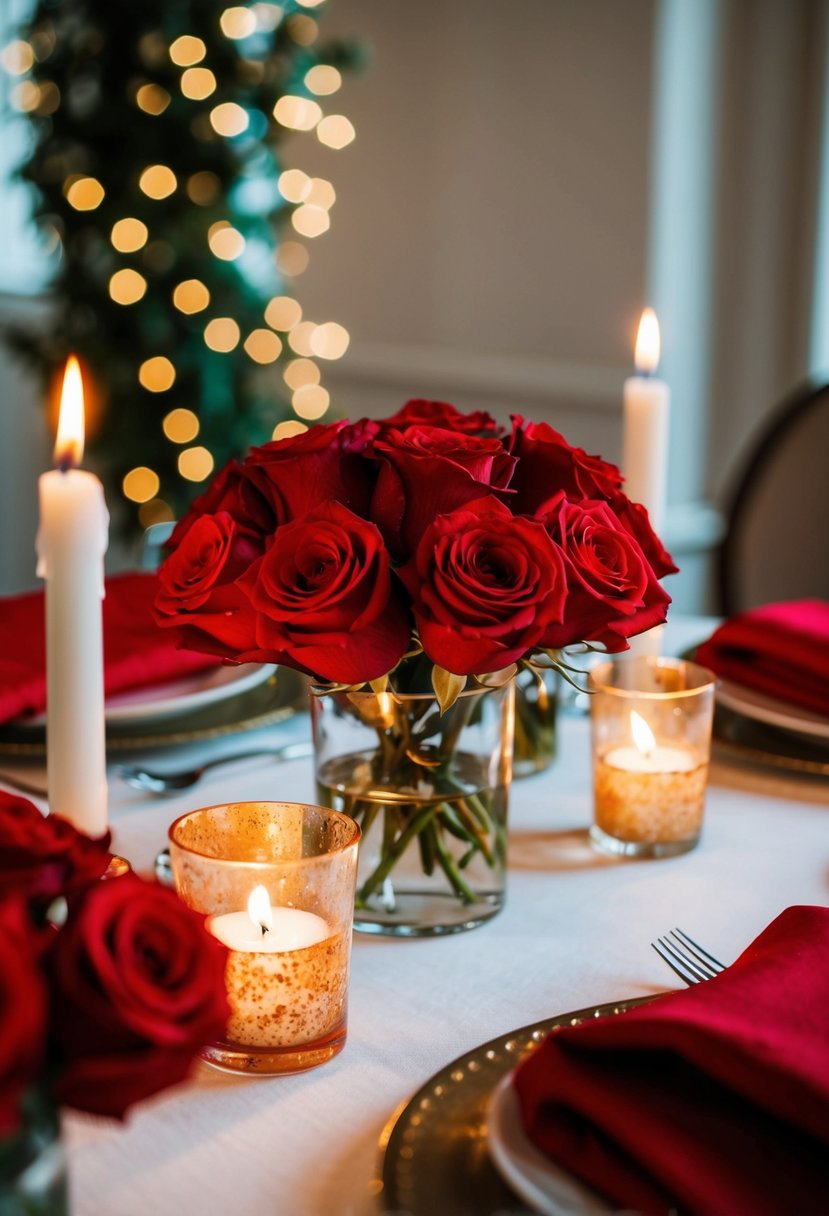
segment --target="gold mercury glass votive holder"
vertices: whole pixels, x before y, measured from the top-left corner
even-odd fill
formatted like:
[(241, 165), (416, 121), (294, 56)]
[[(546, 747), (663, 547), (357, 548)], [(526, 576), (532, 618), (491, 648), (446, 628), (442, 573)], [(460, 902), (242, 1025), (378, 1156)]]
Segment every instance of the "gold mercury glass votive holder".
[(250, 1074), (271, 1075), (303, 1071), (328, 1060), (341, 1051), (346, 1041), (348, 981), (360, 828), (348, 816), (316, 805), (274, 802), (245, 802), (219, 805), (189, 812), (175, 821), (169, 829), (171, 866), (178, 895), (192, 908), (208, 916), (207, 928), (230, 949), (226, 977), (231, 1014), (224, 1039), (202, 1049), (202, 1058), (219, 1069)]
[(631, 857), (668, 857), (694, 848), (701, 834), (708, 774), (716, 678), (711, 671), (687, 660), (627, 655), (602, 664), (589, 674), (594, 800), (594, 821), (590, 830), (592, 842), (604, 852)]

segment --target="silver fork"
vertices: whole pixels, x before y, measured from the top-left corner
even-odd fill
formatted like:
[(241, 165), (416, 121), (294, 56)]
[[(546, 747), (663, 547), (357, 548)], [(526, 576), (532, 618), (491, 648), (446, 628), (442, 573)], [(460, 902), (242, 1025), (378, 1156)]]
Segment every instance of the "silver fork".
[(689, 986), (711, 979), (726, 969), (727, 967), (692, 939), (678, 927), (650, 944), (666, 964)]
[(279, 747), (257, 748), (209, 759), (196, 767), (176, 770), (159, 771), (131, 765), (122, 765), (117, 768), (117, 774), (125, 783), (135, 788), (158, 794), (174, 793), (195, 785), (207, 771), (215, 767), (254, 757), (267, 756), (276, 761), (286, 761), (311, 755), (313, 748), (310, 740), (285, 744)]

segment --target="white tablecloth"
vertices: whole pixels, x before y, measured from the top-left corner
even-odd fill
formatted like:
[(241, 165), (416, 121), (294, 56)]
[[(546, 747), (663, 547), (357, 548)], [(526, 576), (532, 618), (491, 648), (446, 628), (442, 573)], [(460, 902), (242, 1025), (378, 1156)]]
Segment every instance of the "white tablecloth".
[[(352, 963), (348, 1043), (337, 1059), (305, 1075), (271, 1079), (234, 1078), (200, 1065), (192, 1081), (131, 1111), (124, 1126), (73, 1114), (66, 1118), (74, 1212), (79, 1216), (226, 1216), (362, 1216), (372, 1211), (371, 1184), (377, 1173), (377, 1137), (394, 1108), (454, 1057), (499, 1034), (556, 1013), (678, 986), (649, 942), (678, 923), (723, 960), (731, 960), (781, 909), (794, 903), (829, 903), (829, 787), (826, 782), (714, 761), (704, 834), (698, 849), (675, 859), (637, 862), (605, 858), (591, 849), (585, 832), (591, 816), (588, 755), (589, 725), (585, 717), (562, 718), (558, 760), (549, 771), (513, 787), (507, 903), (500, 915), (478, 930), (435, 940), (392, 940), (355, 935)], [(165, 801), (129, 790), (113, 776), (111, 791), (115, 846), (140, 869), (149, 869), (173, 817), (195, 806), (240, 799), (314, 800), (310, 760), (275, 765), (263, 758), (219, 770), (195, 789)], [(704, 625), (674, 632), (674, 646), (706, 636)], [(303, 720), (279, 729), (281, 739), (308, 728)]]

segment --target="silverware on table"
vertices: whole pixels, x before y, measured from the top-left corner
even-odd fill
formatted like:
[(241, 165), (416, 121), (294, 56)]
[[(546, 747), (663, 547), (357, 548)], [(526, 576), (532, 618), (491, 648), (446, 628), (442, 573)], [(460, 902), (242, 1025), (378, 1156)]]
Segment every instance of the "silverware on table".
[(208, 770), (218, 766), (254, 757), (267, 756), (276, 761), (286, 761), (312, 755), (312, 745), (310, 741), (301, 741), (274, 748), (258, 748), (217, 757), (192, 768), (177, 770), (159, 771), (136, 765), (118, 766), (117, 774), (125, 783), (135, 788), (158, 794), (172, 793), (195, 785)]
[(719, 961), (680, 929), (676, 928), (669, 933), (650, 944), (668, 966), (689, 986), (711, 979), (727, 968)]

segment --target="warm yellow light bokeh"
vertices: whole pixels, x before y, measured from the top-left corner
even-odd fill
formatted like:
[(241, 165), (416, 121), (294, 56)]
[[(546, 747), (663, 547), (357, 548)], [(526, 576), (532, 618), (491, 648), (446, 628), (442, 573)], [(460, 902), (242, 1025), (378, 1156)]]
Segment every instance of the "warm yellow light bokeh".
[(178, 284), (173, 291), (173, 302), (175, 307), (183, 313), (190, 315), (201, 311), (208, 307), (210, 300), (210, 294), (208, 288), (198, 279), (189, 279)]
[(309, 384), (296, 389), (292, 396), (292, 406), (296, 414), (301, 418), (308, 421), (316, 421), (324, 415), (330, 405), (330, 396), (327, 390), (320, 385), (313, 385)]
[(300, 235), (310, 238), (314, 238), (323, 234), (330, 228), (331, 222), (327, 211), (322, 208), (306, 204), (302, 204), (291, 216), (291, 224)]
[(21, 75), (30, 70), (34, 62), (34, 57), (32, 47), (28, 42), (21, 40), (16, 40), (7, 44), (0, 55), (0, 61), (4, 69), (11, 75)]
[(327, 210), (333, 206), (336, 200), (336, 194), (333, 184), (324, 178), (315, 177), (311, 179), (310, 188), (302, 201), (310, 205)]
[(263, 328), (252, 331), (245, 340), (244, 348), (251, 359), (260, 364), (268, 364), (274, 362), (280, 355), (282, 348), (282, 342), (272, 330)]
[(289, 346), (295, 353), (304, 357), (312, 356), (311, 338), (317, 327), (313, 321), (303, 321), (291, 330), (287, 338)]
[(123, 268), (112, 275), (109, 281), (109, 293), (114, 302), (124, 305), (129, 305), (137, 302), (142, 299), (147, 289), (147, 280), (140, 274), (131, 268)]
[(338, 69), (330, 65), (318, 64), (308, 70), (304, 78), (305, 85), (314, 95), (325, 96), (333, 94), (342, 86), (342, 76)]
[(309, 340), (311, 351), (315, 356), (331, 360), (337, 359), (343, 356), (348, 348), (350, 341), (350, 336), (347, 330), (341, 325), (335, 322), (328, 322), (315, 327), (314, 331)]
[(138, 376), (139, 381), (144, 388), (151, 392), (163, 392), (172, 387), (176, 377), (176, 371), (172, 362), (164, 356), (156, 356), (144, 361), (139, 367)]
[(225, 102), (214, 107), (210, 112), (210, 123), (214, 130), (220, 135), (227, 137), (234, 137), (244, 132), (249, 126), (249, 115), (243, 107), (233, 102)]
[(85, 176), (75, 178), (64, 192), (67, 200), (74, 209), (80, 211), (88, 211), (96, 209), (100, 204), (105, 196), (104, 186), (94, 177)]
[(304, 201), (311, 188), (312, 179), (300, 169), (288, 169), (280, 174), (277, 184), (281, 194), (288, 202), (299, 203)]
[(182, 477), (193, 482), (199, 482), (205, 480), (213, 471), (215, 462), (211, 453), (203, 445), (186, 449), (179, 454), (177, 463), (179, 472)]
[(200, 171), (188, 178), (186, 189), (187, 194), (191, 201), (198, 205), (205, 206), (210, 205), (218, 196), (220, 192), (220, 182), (218, 177), (210, 171)]
[(141, 110), (153, 116), (157, 116), (164, 112), (171, 102), (171, 97), (167, 90), (156, 84), (150, 83), (142, 86), (137, 90), (135, 100)]
[(154, 524), (173, 521), (175, 516), (171, 506), (160, 498), (154, 498), (142, 504), (138, 511), (138, 517), (142, 527), (147, 528)]
[(227, 353), (232, 350), (238, 345), (240, 338), (240, 329), (236, 321), (229, 317), (218, 317), (210, 321), (206, 326), (204, 332), (204, 341), (209, 348), (219, 353)]
[(46, 116), (55, 112), (60, 105), (61, 95), (58, 86), (52, 81), (45, 80), (40, 83), (37, 103), (34, 108), (34, 112), (40, 116)]
[(177, 407), (165, 416), (162, 425), (165, 436), (172, 442), (179, 443), (190, 443), (197, 435), (200, 428), (199, 419), (192, 410)]
[(152, 470), (145, 466), (139, 466), (127, 473), (122, 482), (123, 494), (130, 500), (141, 503), (146, 502), (156, 496), (160, 487), (160, 481), (158, 475)]
[(271, 299), (266, 307), (264, 315), (267, 324), (276, 330), (287, 332), (300, 322), (302, 317), (302, 309), (297, 300), (287, 296), (279, 296)]
[(226, 37), (236, 40), (246, 38), (255, 31), (257, 23), (255, 13), (245, 7), (234, 6), (224, 10), (220, 17), (220, 26)]
[(309, 385), (319, 385), (321, 375), (319, 367), (310, 358), (300, 357), (288, 362), (283, 373), (283, 378), (288, 387), (296, 389)]
[(318, 103), (310, 99), (288, 94), (280, 98), (274, 107), (273, 113), (278, 122), (287, 128), (297, 130), (311, 130), (319, 123), (322, 116), (322, 110)]
[(274, 429), (272, 436), (273, 440), (278, 440), (288, 438), (306, 432), (308, 429), (307, 425), (297, 420), (286, 420), (278, 424)]
[(245, 247), (245, 240), (241, 233), (230, 225), (228, 221), (219, 221), (210, 227), (208, 234), (208, 243), (212, 253), (221, 260), (232, 261), (241, 255)]
[(25, 113), (32, 112), (37, 108), (41, 96), (39, 87), (30, 80), (26, 80), (15, 85), (10, 94), (10, 100), (13, 107)]
[(190, 100), (202, 100), (208, 97), (215, 91), (217, 84), (214, 73), (209, 69), (201, 67), (190, 67), (183, 72), (180, 82), (181, 93)]
[(309, 261), (309, 253), (305, 246), (295, 241), (288, 240), (281, 243), (277, 251), (275, 260), (279, 272), (287, 277), (295, 277), (301, 275), (307, 268)]
[(329, 115), (321, 120), (317, 127), (316, 134), (321, 143), (336, 150), (343, 148), (352, 142), (356, 135), (354, 127), (348, 118), (342, 115)]
[(150, 165), (143, 170), (139, 179), (139, 186), (143, 193), (152, 199), (159, 200), (167, 197), (173, 193), (177, 186), (176, 176), (170, 168), (162, 164)]
[(318, 22), (308, 16), (301, 13), (290, 18), (290, 26), (291, 36), (294, 42), (301, 46), (310, 46), (317, 39), (319, 32)]
[(169, 49), (170, 60), (178, 66), (186, 67), (199, 63), (206, 56), (206, 46), (202, 39), (189, 35), (182, 35), (173, 42)]
[(111, 229), (110, 239), (113, 247), (120, 252), (135, 252), (146, 244), (148, 237), (148, 228), (142, 221), (132, 217), (127, 217), (116, 222)]

